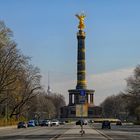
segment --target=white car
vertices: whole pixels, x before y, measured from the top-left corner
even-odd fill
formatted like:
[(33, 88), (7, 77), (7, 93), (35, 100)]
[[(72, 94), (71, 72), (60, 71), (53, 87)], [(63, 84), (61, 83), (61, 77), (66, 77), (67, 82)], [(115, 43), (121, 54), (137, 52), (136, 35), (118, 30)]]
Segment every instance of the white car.
[(88, 121), (86, 120), (84, 120), (84, 125), (87, 125), (88, 123)]
[(52, 125), (53, 126), (59, 126), (59, 121), (55, 119), (54, 119), (51, 121)]

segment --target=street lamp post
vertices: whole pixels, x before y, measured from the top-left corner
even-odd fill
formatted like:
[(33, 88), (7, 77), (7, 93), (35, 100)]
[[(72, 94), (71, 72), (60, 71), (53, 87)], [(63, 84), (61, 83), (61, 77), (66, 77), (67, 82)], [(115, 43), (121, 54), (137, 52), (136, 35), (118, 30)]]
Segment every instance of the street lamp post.
[(81, 111), (81, 126), (80, 124), (81, 128), (81, 131), (80, 129), (81, 136), (86, 133), (85, 132), (83, 129), (83, 123), (84, 125), (83, 116), (83, 106), (85, 102), (86, 99), (85, 98), (86, 95), (85, 90), (80, 90), (80, 95), (81, 99), (80, 97), (81, 108), (80, 113)]

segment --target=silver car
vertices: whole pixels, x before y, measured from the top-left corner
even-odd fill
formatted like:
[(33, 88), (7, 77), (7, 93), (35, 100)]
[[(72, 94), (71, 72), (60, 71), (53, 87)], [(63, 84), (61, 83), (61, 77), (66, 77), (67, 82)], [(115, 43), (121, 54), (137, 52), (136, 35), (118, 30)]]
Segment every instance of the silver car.
[(55, 119), (54, 119), (51, 121), (52, 125), (53, 126), (59, 126), (59, 121)]

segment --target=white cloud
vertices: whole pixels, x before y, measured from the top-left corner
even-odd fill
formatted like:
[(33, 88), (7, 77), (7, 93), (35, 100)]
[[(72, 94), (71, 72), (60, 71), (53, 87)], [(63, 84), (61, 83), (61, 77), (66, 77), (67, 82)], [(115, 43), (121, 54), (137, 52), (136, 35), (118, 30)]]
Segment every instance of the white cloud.
[[(114, 94), (118, 94), (120, 91), (124, 90), (126, 86), (126, 82), (125, 79), (131, 75), (132, 75), (134, 68), (129, 68), (127, 69), (121, 69), (108, 72), (99, 74), (88, 75), (87, 78), (88, 84), (88, 88), (90, 89), (94, 89), (95, 91), (94, 101), (96, 105), (99, 105), (106, 97)], [(72, 79), (72, 75), (64, 75), (60, 74), (62, 75), (56, 75), (58, 76), (52, 75), (51, 79), (51, 87), (53, 92), (55, 92), (63, 94), (65, 98), (67, 103), (68, 103), (69, 93), (68, 95), (68, 90), (71, 89), (75, 89), (76, 85), (76, 80)], [(42, 82), (44, 86), (45, 84), (45, 89), (47, 89), (47, 84), (48, 86), (47, 79), (48, 79), (47, 74), (46, 75), (44, 72)], [(75, 78), (74, 76), (73, 74), (73, 78)]]
[(99, 105), (106, 97), (114, 94), (118, 94), (118, 93), (126, 88), (126, 78), (128, 78), (131, 74), (132, 76), (134, 68), (129, 68), (127, 69), (121, 69), (105, 73), (93, 75), (88, 76), (88, 87), (91, 88), (95, 89), (95, 99), (94, 97), (95, 104)]

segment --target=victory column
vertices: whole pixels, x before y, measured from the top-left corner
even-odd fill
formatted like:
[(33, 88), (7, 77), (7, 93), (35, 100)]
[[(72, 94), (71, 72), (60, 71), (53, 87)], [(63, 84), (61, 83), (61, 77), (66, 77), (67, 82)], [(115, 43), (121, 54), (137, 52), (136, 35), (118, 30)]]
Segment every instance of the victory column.
[(83, 30), (85, 27), (84, 20), (86, 16), (82, 13), (83, 14), (76, 14), (77, 19), (78, 17), (79, 23), (78, 28), (79, 30), (77, 34), (78, 45), (77, 52), (77, 82), (76, 89), (74, 89), (68, 90), (69, 94), (69, 102), (68, 106), (65, 106), (61, 108), (61, 118), (79, 118), (81, 115), (80, 110), (82, 104), (83, 107), (83, 117), (86, 118), (91, 118), (99, 116), (97, 112), (101, 112), (96, 110), (98, 110), (94, 105), (94, 90), (88, 89), (87, 90), (86, 72), (85, 52), (85, 38), (86, 36), (84, 31)]

